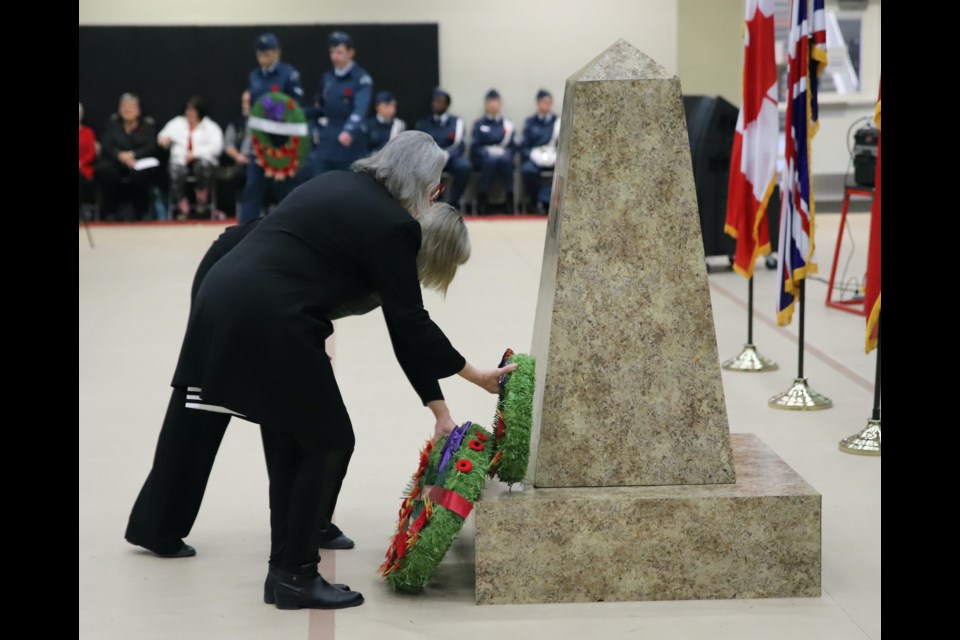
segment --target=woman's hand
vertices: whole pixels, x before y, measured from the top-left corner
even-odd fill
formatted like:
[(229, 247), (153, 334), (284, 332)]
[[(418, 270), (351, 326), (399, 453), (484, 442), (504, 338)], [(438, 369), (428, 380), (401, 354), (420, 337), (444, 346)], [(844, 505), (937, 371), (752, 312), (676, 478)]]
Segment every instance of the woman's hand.
[(509, 364), (503, 367), (494, 369), (478, 369), (469, 363), (457, 374), (492, 394), (498, 394), (500, 387), (499, 382), (502, 376), (513, 371), (517, 368), (516, 364)]
[(449, 435), (457, 425), (453, 420), (451, 416), (448, 408), (444, 400), (436, 400), (428, 402), (426, 406), (433, 412), (436, 421), (435, 428), (434, 441), (438, 440), (442, 437)]

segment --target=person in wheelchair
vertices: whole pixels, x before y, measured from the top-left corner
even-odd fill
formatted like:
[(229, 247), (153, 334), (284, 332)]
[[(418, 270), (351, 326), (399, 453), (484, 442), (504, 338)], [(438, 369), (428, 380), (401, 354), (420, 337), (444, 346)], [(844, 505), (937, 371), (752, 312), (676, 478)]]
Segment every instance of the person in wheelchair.
[(171, 200), (177, 211), (177, 220), (187, 219), (191, 211), (191, 205), (186, 193), (186, 183), (190, 175), (196, 179), (195, 193), (197, 216), (208, 214), (213, 176), (223, 149), (223, 133), (219, 125), (207, 116), (206, 102), (200, 96), (192, 96), (186, 102), (183, 115), (175, 117), (166, 124), (156, 138), (160, 146), (170, 150), (169, 168)]

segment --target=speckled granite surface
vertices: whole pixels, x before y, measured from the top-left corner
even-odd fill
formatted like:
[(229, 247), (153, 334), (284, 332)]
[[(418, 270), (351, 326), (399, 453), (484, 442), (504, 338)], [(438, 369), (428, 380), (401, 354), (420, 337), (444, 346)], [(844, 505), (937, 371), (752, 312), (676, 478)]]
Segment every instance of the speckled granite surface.
[(537, 359), (537, 390), (534, 402), (534, 448), (528, 477), (539, 487), (663, 485), (729, 483), (735, 479), (685, 119), (679, 80), (622, 39), (566, 81), (562, 125), (531, 352)]
[(737, 483), (723, 485), (548, 489), (532, 488), (507, 494), (504, 485), (491, 484), (476, 506), (476, 595), (478, 604), (499, 604), (777, 597), (817, 597), (821, 595), (821, 495), (752, 434), (732, 434)]

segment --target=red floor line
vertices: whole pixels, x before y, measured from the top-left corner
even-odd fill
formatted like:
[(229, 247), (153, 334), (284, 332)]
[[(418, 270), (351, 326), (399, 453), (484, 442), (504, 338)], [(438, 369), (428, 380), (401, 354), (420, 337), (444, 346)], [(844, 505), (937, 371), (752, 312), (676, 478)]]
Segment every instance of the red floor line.
[[(335, 610), (324, 610), (310, 609), (308, 616), (308, 631), (307, 640), (335, 640)], [(321, 561), (318, 570), (329, 583), (336, 583), (336, 550), (323, 550), (321, 554)], [(335, 368), (336, 364), (335, 335), (331, 335), (326, 341), (325, 350), (331, 358), (331, 365)]]
[[(212, 220), (162, 221), (142, 221), (122, 222), (92, 221), (88, 223), (91, 228), (104, 227), (130, 227), (169, 226), (229, 226), (237, 223), (234, 218), (221, 221)], [(548, 216), (531, 214), (495, 214), (480, 216), (466, 214), (463, 219), (468, 222), (513, 221), (546, 221)], [(78, 229), (83, 230), (84, 223), (78, 223)]]
[[(874, 384), (817, 348), (806, 341), (805, 352), (810, 354), (824, 362), (828, 366), (872, 394), (874, 390)], [(775, 321), (764, 315), (758, 313), (754, 309), (754, 316), (760, 321), (798, 345), (798, 337), (783, 327), (779, 326)], [(728, 290), (712, 281), (711, 285), (717, 292), (731, 300), (739, 307), (745, 310), (747, 309), (747, 303)]]

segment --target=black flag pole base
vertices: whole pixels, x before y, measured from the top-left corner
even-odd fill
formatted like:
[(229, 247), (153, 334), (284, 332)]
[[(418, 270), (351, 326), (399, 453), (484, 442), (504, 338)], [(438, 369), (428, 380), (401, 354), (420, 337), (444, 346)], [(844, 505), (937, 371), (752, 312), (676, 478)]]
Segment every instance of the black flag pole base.
[(739, 355), (723, 362), (722, 367), (724, 370), (746, 372), (765, 372), (777, 370), (779, 368), (776, 362), (758, 353), (754, 344), (746, 343)]
[(805, 411), (824, 410), (832, 407), (832, 400), (810, 389), (806, 377), (797, 377), (789, 389), (769, 399), (768, 406), (775, 409)]
[(869, 456), (881, 456), (881, 421), (878, 419), (870, 419), (863, 430), (840, 441), (839, 446), (839, 451), (850, 454)]

